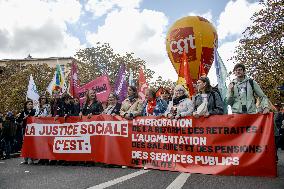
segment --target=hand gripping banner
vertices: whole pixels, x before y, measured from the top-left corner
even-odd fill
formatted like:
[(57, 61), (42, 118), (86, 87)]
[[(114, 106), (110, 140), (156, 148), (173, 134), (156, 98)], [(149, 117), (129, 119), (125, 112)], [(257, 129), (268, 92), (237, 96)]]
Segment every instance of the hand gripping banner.
[(154, 169), (196, 173), (223, 175), (262, 176), (275, 177), (277, 174), (275, 156), (275, 151), (273, 123), (273, 113), (266, 115), (259, 114), (247, 115), (218, 115), (196, 119), (191, 117), (175, 120), (167, 119), (163, 117), (139, 117), (131, 121), (125, 120), (118, 116), (101, 115), (95, 116), (89, 119), (86, 116), (81, 119), (77, 117), (60, 118), (54, 122), (54, 118), (40, 118), (34, 117), (28, 118), (28, 124), (26, 128), (22, 152), (22, 156), (40, 159), (82, 161), (92, 161), (110, 164), (124, 165), (136, 167), (145, 167)]

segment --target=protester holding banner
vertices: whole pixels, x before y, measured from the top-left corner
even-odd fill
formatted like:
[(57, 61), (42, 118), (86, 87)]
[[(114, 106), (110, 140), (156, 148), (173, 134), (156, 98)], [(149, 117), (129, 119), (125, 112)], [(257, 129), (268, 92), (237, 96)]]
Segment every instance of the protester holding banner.
[[(21, 123), (22, 127), (22, 131), (23, 135), (25, 135), (25, 131), (27, 124), (27, 118), (33, 116), (35, 116), (36, 111), (37, 110), (33, 109), (33, 101), (31, 100), (27, 100), (29, 101), (26, 101), (24, 105), (24, 109), (21, 113), (19, 119), (19, 120), (22, 124)], [(24, 157), (24, 162), (21, 162), (21, 164), (33, 164), (34, 162), (34, 160), (32, 158)], [(27, 161), (30, 159), (30, 162)]]
[(146, 92), (145, 101), (143, 105), (143, 110), (142, 115), (145, 116), (152, 116), (150, 115), (158, 116), (162, 115), (167, 110), (167, 106), (168, 106), (166, 101), (160, 98), (156, 98), (156, 92), (154, 89), (150, 88), (151, 89), (147, 89)]
[(46, 117), (50, 115), (51, 115), (51, 108), (48, 102), (47, 96), (45, 95), (41, 95), (39, 99), (39, 105), (36, 109), (36, 111), (35, 116), (42, 117)]
[(24, 109), (21, 113), (19, 119), (20, 122), (21, 120), (23, 130), (23, 134), (24, 134), (27, 123), (27, 118), (32, 116), (36, 116), (35, 115), (36, 110), (34, 109), (33, 108), (33, 101), (31, 100), (29, 100), (25, 102), (24, 105)]
[(173, 99), (169, 104), (166, 113), (165, 111), (165, 116), (172, 119), (173, 118), (177, 119), (183, 117), (187, 116), (192, 115), (194, 109), (192, 101), (188, 98), (188, 93), (185, 88), (181, 85), (177, 85), (174, 90), (174, 94)]
[(59, 115), (62, 115), (62, 101), (58, 90), (53, 90), (52, 92), (53, 97), (51, 101), (51, 111), (52, 117), (59, 117)]
[(171, 99), (171, 95), (169, 91), (170, 89), (170, 88), (166, 88), (162, 89), (160, 96), (160, 98), (166, 101), (167, 103), (168, 105)]
[(193, 115), (197, 118), (200, 116), (208, 117), (209, 115), (222, 114), (223, 114), (223, 102), (220, 93), (215, 90), (214, 91), (211, 85), (210, 86), (210, 81), (208, 77), (201, 77), (197, 82), (197, 88), (198, 92), (193, 101), (194, 106), (194, 110)]
[[(48, 102), (47, 96), (45, 95), (41, 95), (39, 98), (39, 105), (36, 109), (36, 111), (35, 116), (40, 117), (46, 117), (51, 116), (51, 108)], [(49, 160), (45, 159), (40, 159), (37, 164), (48, 164), (49, 162)]]
[(104, 109), (103, 114), (112, 115), (119, 115), (120, 113), (121, 104), (117, 102), (119, 101), (117, 100), (119, 100), (117, 95), (113, 93), (110, 93), (109, 98), (108, 96), (108, 100), (107, 107)]
[(71, 102), (73, 104), (74, 108), (74, 114), (72, 115), (76, 116), (79, 116), (81, 110), (80, 107), (80, 101), (78, 97), (74, 97)]
[(128, 89), (128, 96), (122, 103), (121, 109), (120, 111), (120, 115), (125, 118), (128, 119), (132, 119), (137, 116), (140, 116), (142, 113), (143, 108), (143, 104), (142, 100), (138, 99), (138, 95), (137, 88), (134, 86), (129, 86)]
[(175, 88), (177, 86), (171, 85), (168, 90), (170, 95), (169, 97), (170, 101), (173, 99)]
[(103, 109), (102, 103), (97, 100), (96, 94), (94, 90), (91, 89), (87, 91), (86, 96), (86, 100), (84, 104), (83, 103), (82, 113), (79, 114), (81, 114), (89, 117), (93, 115), (98, 115), (102, 113)]
[(63, 112), (62, 116), (66, 117), (65, 118), (69, 116), (74, 116), (74, 106), (72, 102), (70, 101), (72, 101), (72, 97), (67, 93), (64, 93), (62, 96), (63, 105), (62, 106), (62, 114)]
[(267, 97), (263, 92), (259, 85), (258, 85), (256, 81), (249, 78), (245, 75), (245, 66), (242, 64), (236, 64), (233, 70), (236, 77), (228, 86), (227, 99), (228, 104), (232, 107), (232, 111), (233, 113), (244, 114), (248, 113), (249, 114), (253, 114), (257, 113), (256, 102), (254, 95), (254, 94), (259, 97), (260, 103), (260, 108), (259, 112), (261, 112), (265, 114), (269, 112), (269, 102)]
[[(92, 115), (98, 115), (102, 113), (103, 111), (103, 107), (101, 102), (97, 100), (96, 92), (94, 90), (90, 89), (86, 92), (86, 99), (85, 103), (84, 103), (82, 108), (82, 112), (80, 112), (80, 116), (85, 115), (83, 116), (88, 116), (88, 118), (91, 118)], [(94, 162), (92, 161), (88, 161), (84, 163), (89, 166), (91, 165), (94, 165)]]

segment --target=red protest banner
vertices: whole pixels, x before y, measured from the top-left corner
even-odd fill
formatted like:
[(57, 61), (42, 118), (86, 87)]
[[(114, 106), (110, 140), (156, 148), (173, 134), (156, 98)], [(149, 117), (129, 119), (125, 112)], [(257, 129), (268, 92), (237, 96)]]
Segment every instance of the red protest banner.
[(104, 102), (107, 101), (109, 95), (111, 91), (111, 87), (109, 82), (109, 78), (106, 76), (101, 76), (86, 84), (80, 87), (80, 88), (78, 91), (79, 96), (81, 105), (85, 98), (85, 94), (87, 90), (92, 89), (96, 92), (97, 98), (100, 102)]
[(52, 118), (39, 118), (33, 117), (28, 119), (22, 152), (22, 156), (41, 159), (84, 161), (92, 161), (112, 164), (151, 168), (155, 169), (208, 174), (254, 176), (264, 176), (275, 177), (276, 173), (275, 150), (273, 124), (273, 114), (265, 115), (256, 114), (252, 115), (219, 115), (196, 119), (191, 117), (185, 119), (173, 120), (162, 117), (139, 117), (132, 121), (125, 120), (120, 117), (115, 117), (107, 115), (100, 115), (89, 118), (70, 117), (65, 120), (61, 118), (56, 121)]

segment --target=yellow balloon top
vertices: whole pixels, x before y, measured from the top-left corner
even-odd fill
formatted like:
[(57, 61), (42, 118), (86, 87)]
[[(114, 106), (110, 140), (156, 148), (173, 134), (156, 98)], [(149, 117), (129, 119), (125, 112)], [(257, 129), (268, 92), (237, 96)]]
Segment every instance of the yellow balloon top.
[(167, 34), (166, 43), (166, 47), (168, 55), (178, 75), (179, 73), (180, 63), (183, 52), (185, 50), (189, 63), (189, 71), (192, 79), (198, 79), (199, 67), (200, 63), (202, 63), (205, 69), (206, 74), (207, 74), (214, 60), (214, 48), (217, 47), (217, 43), (218, 39), (216, 30), (211, 23), (207, 20), (201, 17), (197, 16), (187, 16), (176, 21), (170, 28)]

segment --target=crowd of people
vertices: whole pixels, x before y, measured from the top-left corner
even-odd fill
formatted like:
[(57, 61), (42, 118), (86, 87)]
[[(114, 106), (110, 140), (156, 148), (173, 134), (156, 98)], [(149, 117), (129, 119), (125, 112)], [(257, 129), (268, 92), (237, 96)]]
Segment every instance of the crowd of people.
[[(194, 116), (195, 118), (204, 117), (208, 117), (211, 115), (220, 115), (224, 114), (224, 102), (218, 90), (210, 85), (210, 81), (208, 77), (202, 77), (198, 79), (196, 87), (197, 94), (192, 97), (190, 97), (186, 89), (181, 85), (169, 88), (164, 88), (158, 96), (155, 90), (151, 88), (147, 89), (146, 93), (146, 97), (144, 101), (139, 98), (136, 86), (129, 86), (127, 98), (121, 103), (119, 103), (119, 97), (113, 93), (109, 95), (107, 103), (103, 103), (98, 100), (94, 90), (87, 90), (85, 101), (81, 106), (78, 98), (74, 98), (66, 93), (60, 95), (59, 91), (53, 91), (52, 98), (49, 99), (47, 95), (41, 95), (39, 99), (39, 106), (36, 108), (33, 107), (33, 101), (29, 100), (25, 102), (23, 111), (15, 115), (10, 111), (4, 116), (1, 112), (0, 117), (0, 158), (10, 158), (10, 154), (21, 150), (24, 132), (27, 124), (27, 119), (29, 116), (46, 117), (54, 117), (55, 120), (59, 117), (78, 116), (86, 116), (89, 118), (94, 115), (104, 114), (121, 116), (126, 119), (131, 120), (138, 116), (164, 116), (170, 119), (177, 119), (188, 116)], [(228, 104), (232, 107), (232, 113), (239, 114), (247, 114), (260, 113), (267, 114), (270, 110), (268, 99), (256, 81), (248, 78), (245, 74), (245, 66), (241, 64), (236, 64), (234, 71), (236, 78), (229, 85), (226, 100)], [(283, 110), (283, 106), (281, 111), (280, 109), (275, 115), (275, 124), (277, 148), (281, 146), (281, 134), (284, 135)], [(30, 162), (34, 164), (34, 160), (26, 157), (23, 163), (26, 164)], [(259, 103), (257, 105), (255, 96), (257, 96)], [(40, 161), (45, 163), (49, 160), (42, 160)]]

